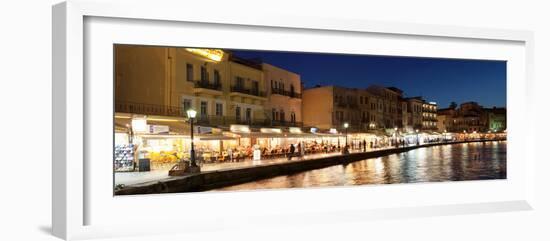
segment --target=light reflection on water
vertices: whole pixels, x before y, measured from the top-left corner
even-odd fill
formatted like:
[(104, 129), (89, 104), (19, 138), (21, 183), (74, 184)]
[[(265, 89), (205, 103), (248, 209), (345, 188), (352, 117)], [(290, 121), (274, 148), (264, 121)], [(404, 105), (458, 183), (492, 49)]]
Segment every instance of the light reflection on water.
[(506, 179), (506, 141), (495, 141), (493, 142), (456, 144), (421, 148), (402, 153), (364, 160), (342, 165), (336, 165), (325, 168), (303, 172), (291, 175), (266, 179), (223, 188), (215, 190), (246, 190), (303, 187), (319, 187), (353, 185), (406, 183), (475, 180)]

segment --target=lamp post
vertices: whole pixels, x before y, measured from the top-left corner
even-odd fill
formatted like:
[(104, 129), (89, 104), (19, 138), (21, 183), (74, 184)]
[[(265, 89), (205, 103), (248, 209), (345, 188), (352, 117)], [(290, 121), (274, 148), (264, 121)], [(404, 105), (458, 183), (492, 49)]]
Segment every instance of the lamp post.
[(349, 126), (350, 125), (346, 122), (345, 124), (344, 122), (345, 136), (345, 144), (347, 148), (348, 145), (348, 139), (347, 130)]
[(417, 147), (419, 144), (419, 133), (418, 135), (419, 131), (418, 129), (414, 130), (416, 131), (416, 133)]
[(394, 139), (394, 143), (395, 147), (398, 147), (399, 146), (398, 143), (397, 133), (398, 129), (397, 127), (394, 127), (394, 135), (393, 133)]
[(187, 113), (187, 117), (189, 118), (190, 124), (190, 132), (191, 144), (190, 157), (191, 163), (191, 167), (197, 167), (195, 155), (194, 144), (194, 130), (193, 123), (196, 116), (196, 111), (192, 109), (188, 109), (186, 113)]

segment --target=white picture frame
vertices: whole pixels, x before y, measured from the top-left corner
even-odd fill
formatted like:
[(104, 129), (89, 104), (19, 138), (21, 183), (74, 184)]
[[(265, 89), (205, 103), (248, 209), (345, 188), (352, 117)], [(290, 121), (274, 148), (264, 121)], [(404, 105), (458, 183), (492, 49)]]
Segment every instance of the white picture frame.
[[(193, 232), (230, 227), (234, 225), (224, 221), (228, 219), (260, 225), (280, 222), (286, 225), (295, 225), (305, 221), (315, 223), (407, 217), (414, 217), (504, 211), (527, 210), (533, 209), (535, 164), (533, 136), (534, 127), (525, 116), (530, 116), (533, 110), (521, 106), (532, 106), (533, 34), (528, 31), (488, 29), (478, 28), (367, 21), (344, 19), (305, 18), (267, 14), (258, 16), (229, 13), (219, 10), (207, 15), (200, 11), (187, 11), (182, 15), (180, 9), (189, 8), (189, 3), (174, 1), (147, 4), (142, 2), (107, 1), (103, 2), (74, 0), (53, 6), (53, 94), (53, 169), (52, 220), (53, 234), (64, 239), (77, 239), (158, 233)], [(85, 27), (87, 19), (102, 19), (106, 18), (124, 22), (137, 21), (142, 24), (153, 22), (149, 27), (153, 30), (164, 23), (176, 28), (181, 24), (206, 24), (210, 26), (223, 25), (224, 29), (239, 28), (252, 28), (251, 32), (261, 31), (282, 33), (295, 30), (323, 35), (333, 31), (336, 35), (347, 33), (370, 34), (395, 38), (429, 38), (435, 41), (452, 40), (459, 44), (474, 40), (489, 49), (497, 42), (512, 46), (509, 55), (502, 57), (514, 65), (512, 76), (508, 81), (509, 130), (510, 160), (519, 159), (517, 153), (526, 153), (520, 162), (514, 162), (519, 173), (502, 182), (463, 182), (459, 184), (439, 183), (413, 185), (377, 186), (373, 187), (228, 193), (142, 196), (138, 197), (118, 197), (116, 203), (124, 203), (135, 208), (144, 205), (166, 205), (170, 203), (192, 202), (201, 203), (198, 208), (214, 203), (208, 199), (226, 199), (236, 210), (230, 211), (221, 209), (201, 210), (209, 219), (199, 217), (199, 212), (191, 212), (189, 220), (179, 224), (176, 232), (173, 226), (148, 224), (149, 229), (138, 229), (135, 225), (113, 224), (130, 218), (114, 217), (117, 222), (104, 223), (105, 218), (90, 222), (89, 216), (96, 213), (113, 211), (105, 203), (95, 200), (97, 184), (92, 188), (86, 172), (96, 168), (97, 164), (84, 161), (90, 153), (85, 142), (87, 118), (91, 118), (86, 97), (87, 89), (94, 88), (85, 82), (86, 68), (93, 67), (87, 61), (86, 39), (84, 34), (101, 33), (101, 27), (90, 30)], [(383, 203), (383, 199), (372, 201), (372, 208), (363, 207), (361, 202), (352, 200), (346, 203), (347, 207), (320, 208), (327, 196), (353, 197), (366, 190), (377, 197), (400, 198), (412, 191), (430, 198), (443, 189), (466, 193), (469, 189), (471, 197), (454, 198), (450, 195), (446, 200), (424, 201), (412, 198), (411, 202), (397, 201)], [(278, 206), (267, 210), (251, 205), (247, 211), (238, 201), (273, 202), (282, 196), (297, 198), (294, 203), (280, 202)], [(146, 224), (160, 218), (153, 213), (146, 213), (142, 217), (131, 216), (134, 221)], [(493, 188), (498, 189), (495, 198), (483, 198), (482, 193)], [(135, 43), (150, 44), (154, 43), (169, 45), (175, 43), (167, 40), (163, 42), (146, 42), (136, 39)], [(412, 47), (405, 45), (395, 50), (395, 54)], [(308, 205), (307, 200), (320, 200), (318, 205)], [(112, 24), (108, 19), (98, 25)], [(90, 209), (90, 202), (99, 204)], [(132, 212), (121, 212), (121, 217)], [(173, 215), (182, 214), (174, 210)], [(98, 217), (108, 217), (105, 213)], [(329, 215), (330, 219), (322, 218)]]

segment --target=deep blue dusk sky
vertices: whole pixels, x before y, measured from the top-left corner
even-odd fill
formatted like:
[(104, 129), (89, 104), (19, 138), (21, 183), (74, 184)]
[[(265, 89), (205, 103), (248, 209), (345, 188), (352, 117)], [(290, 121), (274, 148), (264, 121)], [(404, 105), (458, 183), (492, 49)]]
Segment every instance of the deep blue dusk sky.
[(422, 96), (428, 101), (435, 101), (442, 108), (447, 108), (452, 100), (459, 104), (468, 101), (475, 101), (486, 107), (506, 107), (506, 61), (500, 61), (423, 58), (359, 55), (351, 55), (287, 52), (236, 50), (231, 50), (236, 56), (247, 59), (259, 58), (264, 62), (280, 67), (299, 74), (306, 88), (319, 84), (363, 88), (373, 84), (385, 86), (394, 86), (403, 90), (406, 97)]

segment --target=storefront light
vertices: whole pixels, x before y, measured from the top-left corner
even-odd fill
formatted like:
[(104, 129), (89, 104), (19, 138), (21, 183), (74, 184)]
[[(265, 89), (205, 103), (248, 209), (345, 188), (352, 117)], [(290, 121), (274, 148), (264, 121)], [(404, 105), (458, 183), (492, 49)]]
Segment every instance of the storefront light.
[(144, 133), (148, 132), (148, 128), (146, 119), (144, 118), (138, 118), (140, 119), (134, 118), (136, 119), (132, 119), (132, 125), (131, 125), (133, 132), (138, 133)]

